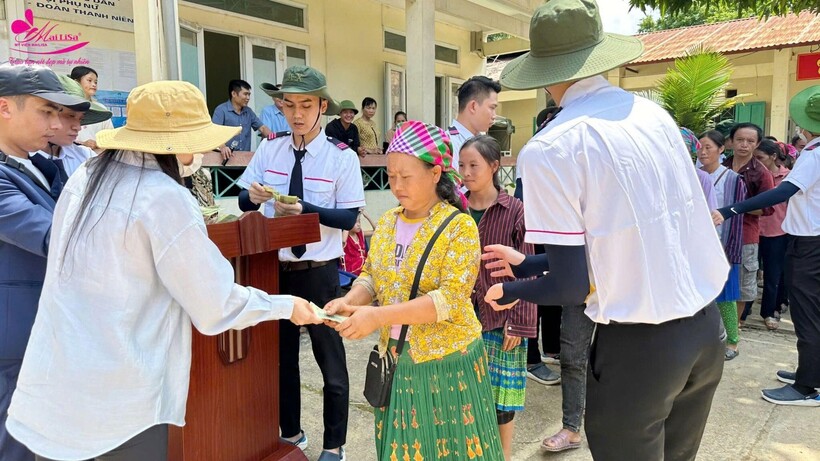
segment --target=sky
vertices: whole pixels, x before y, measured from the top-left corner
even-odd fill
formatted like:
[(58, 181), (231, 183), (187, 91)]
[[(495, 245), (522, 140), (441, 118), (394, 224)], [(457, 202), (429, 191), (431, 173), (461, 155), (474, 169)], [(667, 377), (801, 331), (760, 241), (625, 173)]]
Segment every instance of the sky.
[[(629, 0), (598, 0), (598, 2), (605, 31), (629, 35), (637, 33), (639, 23), (645, 15), (642, 11), (635, 9), (630, 10)], [(657, 18), (657, 12), (653, 15)]]

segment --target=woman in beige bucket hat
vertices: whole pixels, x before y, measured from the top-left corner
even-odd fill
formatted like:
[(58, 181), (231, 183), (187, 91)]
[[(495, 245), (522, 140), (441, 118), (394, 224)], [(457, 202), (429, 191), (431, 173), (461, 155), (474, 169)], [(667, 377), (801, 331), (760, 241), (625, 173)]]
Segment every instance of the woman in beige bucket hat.
[(98, 133), (97, 143), (107, 151), (83, 164), (67, 182), (54, 214), (47, 271), (39, 308), (8, 417), (8, 431), (42, 460), (104, 459), (108, 461), (141, 459), (166, 460), (168, 424), (183, 426), (191, 365), (191, 325), (208, 336), (269, 320), (290, 318), (296, 324), (322, 323), (303, 298), (273, 295), (234, 283), (233, 268), (209, 239), (201, 213), (190, 193), (181, 184), (176, 156), (209, 151), (237, 133), (238, 128), (212, 125), (202, 93), (187, 82), (161, 81), (134, 88), (127, 101), (127, 126)]

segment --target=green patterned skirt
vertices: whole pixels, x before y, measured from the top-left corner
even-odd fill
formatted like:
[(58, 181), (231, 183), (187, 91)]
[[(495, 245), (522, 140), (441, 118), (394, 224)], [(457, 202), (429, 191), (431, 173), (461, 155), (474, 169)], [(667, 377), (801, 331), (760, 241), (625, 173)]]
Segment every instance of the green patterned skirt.
[(482, 333), (488, 357), (488, 369), (496, 408), (500, 411), (520, 411), (524, 409), (527, 374), (527, 363), (528, 341), (524, 337), (518, 346), (509, 351), (503, 351), (504, 330), (500, 328)]
[(375, 419), (375, 437), (379, 461), (467, 460), (478, 459), (503, 460), (493, 397), (489, 379), (483, 341), (479, 339), (470, 344), (465, 350), (453, 353), (437, 360), (414, 364), (405, 351), (396, 369), (390, 403), (388, 407), (374, 409)]

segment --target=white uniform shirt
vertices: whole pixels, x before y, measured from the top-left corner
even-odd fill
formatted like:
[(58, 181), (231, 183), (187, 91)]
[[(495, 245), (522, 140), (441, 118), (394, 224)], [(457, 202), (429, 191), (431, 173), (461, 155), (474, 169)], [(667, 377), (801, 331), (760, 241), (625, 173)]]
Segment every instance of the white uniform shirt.
[(597, 323), (622, 322), (655, 324), (692, 315), (712, 301), (722, 290), (729, 268), (721, 244), (714, 229), (700, 183), (677, 127), (667, 113), (657, 105), (610, 85), (604, 77), (596, 76), (579, 81), (569, 88), (561, 102), (563, 109), (549, 125), (529, 141), (519, 154), (525, 201), (526, 241), (530, 243), (576, 246), (586, 245), (591, 281), (597, 290), (587, 299), (586, 314)]
[(450, 137), (453, 150), (453, 167), (458, 170), (459, 153), (464, 143), (469, 139), (475, 136), (473, 133), (462, 124), (455, 119), (454, 119), (447, 131)]
[(820, 236), (820, 138), (815, 138), (803, 149), (792, 171), (784, 180), (797, 186), (800, 190), (789, 199), (786, 216), (782, 226), (783, 231), (790, 235), (803, 236)]
[[(302, 162), (303, 188), (305, 197), (299, 197), (305, 201), (318, 207), (344, 209), (365, 207), (365, 199), (359, 159), (355, 152), (349, 148), (341, 149), (331, 142), (322, 129), (317, 137), (306, 146), (307, 152)], [(291, 135), (286, 137), (262, 141), (245, 171), (238, 181), (239, 185), (247, 189), (254, 182), (269, 186), (278, 192), (287, 195), (289, 191), (290, 177), (295, 161), (293, 139)], [(306, 245), (306, 252), (301, 259), (296, 257), (289, 248), (279, 249), (279, 257), (281, 261), (327, 261), (343, 256), (342, 230), (320, 225), (321, 241)], [(262, 205), (262, 213), (268, 217), (274, 217), (273, 200)]]
[(69, 177), (88, 159), (97, 155), (94, 151), (87, 147), (80, 145), (73, 144), (65, 146), (61, 146), (59, 157), (54, 157), (49, 153), (42, 151), (38, 151), (35, 153), (49, 159), (56, 158), (61, 159), (64, 168)]
[(208, 336), (234, 328), (243, 328), (267, 320), (289, 318), (292, 312), (292, 296), (271, 296), (259, 290), (234, 284), (234, 269), (208, 237), (201, 213), (191, 193), (159, 170), (155, 161), (146, 159), (146, 170), (141, 172), (138, 154), (126, 153), (123, 177), (118, 177), (108, 209), (101, 215), (103, 204), (109, 200), (110, 187), (103, 188), (90, 208), (88, 222), (66, 252), (68, 234), (80, 207), (89, 177), (87, 167), (82, 165), (68, 181), (55, 210), (47, 270), (38, 311), (8, 415), (8, 432), (38, 455), (53, 459), (90, 459), (111, 450), (157, 423), (183, 426), (191, 365), (191, 323)]
[(82, 143), (88, 140), (96, 140), (96, 134), (100, 131), (115, 128), (110, 118), (104, 121), (93, 124), (83, 126), (78, 134), (76, 142)]

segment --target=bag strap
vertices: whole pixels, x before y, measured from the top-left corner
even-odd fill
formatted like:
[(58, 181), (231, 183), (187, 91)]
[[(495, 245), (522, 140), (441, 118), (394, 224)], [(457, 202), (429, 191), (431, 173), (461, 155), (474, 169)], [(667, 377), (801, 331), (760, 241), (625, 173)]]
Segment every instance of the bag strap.
[[(415, 275), (414, 281), (410, 293), (409, 299), (411, 300), (416, 298), (423, 270), (427, 259), (437, 239), (440, 235), (454, 218), (462, 212), (457, 210), (456, 210), (444, 220), (433, 235), (428, 243), (426, 248), (419, 261)], [(401, 354), (404, 346), (409, 325), (403, 325), (399, 337), (396, 352), (397, 350), (397, 359)]]
[(3, 163), (10, 167), (19, 171), (33, 181), (35, 185), (44, 190), (45, 190), (50, 196), (51, 192), (48, 187), (45, 186), (37, 176), (26, 167), (26, 165), (12, 157), (0, 151), (0, 163)]
[(717, 185), (725, 174), (729, 171), (729, 168), (726, 168), (718, 177), (715, 181), (713, 186), (717, 186)]

